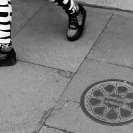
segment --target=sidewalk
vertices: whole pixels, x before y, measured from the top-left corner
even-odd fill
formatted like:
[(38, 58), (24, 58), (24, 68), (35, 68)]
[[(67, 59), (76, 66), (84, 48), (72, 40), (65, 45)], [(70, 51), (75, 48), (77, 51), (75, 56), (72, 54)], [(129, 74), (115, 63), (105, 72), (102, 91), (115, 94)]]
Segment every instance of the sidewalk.
[(68, 19), (66, 14), (61, 8), (43, 0), (29, 0), (24, 2), (24, 0), (12, 0), (13, 8), (13, 20), (12, 29), (13, 45), (16, 52), (18, 61), (16, 65), (11, 67), (1, 67), (0, 72), (1, 75), (0, 80), (0, 133), (132, 133), (133, 129), (133, 123), (121, 126), (109, 126), (95, 121), (87, 116), (82, 109), (80, 100), (83, 93), (86, 88), (94, 83), (109, 79), (116, 79), (125, 80), (131, 82), (133, 81), (133, 14), (131, 13), (95, 8), (85, 6), (87, 13), (87, 19), (84, 34), (80, 40), (73, 42), (69, 42), (66, 37), (66, 31), (68, 23)]

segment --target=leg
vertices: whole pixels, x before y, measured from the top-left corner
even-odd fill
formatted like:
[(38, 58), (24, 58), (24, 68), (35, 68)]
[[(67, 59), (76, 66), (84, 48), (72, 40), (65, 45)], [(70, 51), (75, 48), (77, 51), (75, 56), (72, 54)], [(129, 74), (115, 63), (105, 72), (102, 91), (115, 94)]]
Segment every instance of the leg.
[(74, 13), (78, 7), (78, 5), (72, 0), (48, 0), (51, 1), (53, 3), (60, 5), (58, 6), (62, 6), (62, 7), (66, 12), (67, 14)]
[(12, 47), (11, 32), (11, 28), (12, 14), (12, 10), (11, 1), (9, 0), (0, 0), (0, 66), (7, 66), (14, 65), (15, 63), (15, 57), (16, 57), (14, 49)]
[(67, 36), (68, 40), (73, 41), (77, 40), (82, 34), (83, 32), (85, 22), (86, 16), (86, 11), (83, 7), (82, 5), (78, 4), (72, 0), (49, 0), (53, 3), (56, 3), (63, 8), (68, 15), (69, 19), (68, 29), (67, 32)]
[(12, 8), (10, 2), (7, 0), (0, 0), (0, 42), (1, 46), (4, 46), (8, 48), (9, 50), (8, 46), (11, 46), (11, 23), (12, 15), (11, 17), (12, 13), (11, 15), (12, 11)]

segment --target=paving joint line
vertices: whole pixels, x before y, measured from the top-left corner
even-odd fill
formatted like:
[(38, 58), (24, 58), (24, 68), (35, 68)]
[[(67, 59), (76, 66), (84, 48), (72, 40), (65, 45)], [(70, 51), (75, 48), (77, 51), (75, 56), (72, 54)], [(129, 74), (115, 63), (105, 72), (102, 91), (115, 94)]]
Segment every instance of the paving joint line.
[(84, 6), (94, 8), (104, 9), (108, 10), (121, 11), (122, 12), (133, 13), (133, 10), (127, 10), (119, 8), (108, 6), (104, 6), (95, 4), (91, 4), (86, 2), (81, 1), (77, 1), (78, 3), (83, 5)]
[(14, 33), (16, 34), (12, 36), (12, 41), (14, 37), (24, 28), (35, 15), (43, 8), (45, 4), (44, 4), (33, 14), (34, 15), (30, 17), (25, 23), (17, 32), (18, 33)]
[(43, 67), (52, 69), (64, 72), (68, 72), (73, 75), (75, 72), (68, 71), (61, 69), (52, 67), (46, 66), (39, 64), (34, 63), (21, 60), (17, 59), (18, 61), (23, 62), (25, 63), (34, 65)]
[(133, 67), (128, 66), (124, 65), (116, 64), (117, 63), (112, 63), (105, 61), (100, 61), (95, 59), (91, 59), (87, 58), (89, 60), (90, 60), (103, 63), (111, 65), (118, 66), (120, 67), (133, 69)]
[(115, 15), (111, 13), (112, 15), (111, 16), (104, 27), (99, 35), (91, 48), (88, 53), (86, 57), (85, 56), (85, 60), (90, 53), (96, 44), (98, 40), (101, 36), (102, 34), (105, 30), (107, 26), (113, 17)]
[(43, 125), (50, 129), (53, 129), (61, 131), (65, 133), (75, 133), (73, 132), (65, 130), (67, 129), (62, 129), (54, 127), (47, 125)]

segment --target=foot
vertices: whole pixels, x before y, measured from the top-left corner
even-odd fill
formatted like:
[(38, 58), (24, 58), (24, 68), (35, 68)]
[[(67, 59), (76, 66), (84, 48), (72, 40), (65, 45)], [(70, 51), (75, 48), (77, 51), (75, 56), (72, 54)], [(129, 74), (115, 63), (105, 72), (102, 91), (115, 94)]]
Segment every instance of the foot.
[(74, 41), (78, 39), (79, 39), (83, 32), (84, 28), (85, 21), (86, 17), (86, 11), (83, 7), (82, 5), (78, 4), (77, 4), (79, 7), (79, 11), (72, 14), (67, 15), (69, 16), (69, 23), (67, 33), (67, 37), (69, 41)]
[(16, 53), (14, 49), (12, 48), (8, 48), (11, 50), (7, 51), (9, 52), (2, 50), (2, 48), (0, 48), (0, 67), (12, 66), (16, 64), (17, 60), (16, 62)]

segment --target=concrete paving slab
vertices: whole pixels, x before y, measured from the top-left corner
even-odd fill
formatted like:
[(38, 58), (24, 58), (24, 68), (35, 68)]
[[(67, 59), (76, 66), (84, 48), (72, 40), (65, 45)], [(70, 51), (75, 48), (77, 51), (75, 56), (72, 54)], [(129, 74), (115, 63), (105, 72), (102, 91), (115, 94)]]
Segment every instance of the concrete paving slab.
[(129, 17), (130, 16), (124, 16), (114, 15), (109, 23), (100, 37), (97, 41), (95, 45), (91, 51), (88, 56), (89, 59), (92, 59), (106, 62), (120, 65), (124, 66), (133, 67), (133, 15)]
[(133, 70), (129, 68), (113, 65), (108, 64), (101, 62), (86, 59), (71, 82), (68, 87), (60, 98), (54, 109), (44, 124), (44, 126), (55, 127), (55, 128), (64, 130), (76, 133), (103, 133), (126, 133), (124, 132), (132, 133), (133, 127), (133, 123), (127, 124), (129, 125), (117, 126), (113, 127), (113, 126), (102, 125), (102, 124), (95, 122), (91, 119), (85, 115), (85, 114), (81, 109), (81, 104), (80, 102), (81, 96), (86, 88), (96, 82), (97, 82), (109, 79), (118, 79), (125, 80), (131, 82), (133, 81)]
[(45, 5), (44, 6), (28, 23), (13, 39), (13, 44), (15, 49), (17, 53), (18, 59), (21, 60), (33, 63), (60, 69), (73, 72), (77, 72), (76, 71), (86, 56), (98, 37), (110, 18), (112, 14), (107, 13), (99, 12), (99, 10), (85, 7), (88, 13), (86, 22), (85, 31), (81, 39), (77, 41), (73, 42), (69, 42), (66, 37), (66, 33), (68, 22), (68, 17), (61, 7), (54, 5), (49, 2), (49, 4)]
[(12, 67), (4, 67), (0, 69), (0, 75), (2, 75), (0, 78), (0, 133), (32, 133), (39, 130), (48, 115), (63, 92), (67, 85), (70, 81), (72, 77), (73, 73), (47, 68), (27, 63), (19, 62), (14, 66)]
[(13, 12), (12, 25), (12, 37), (22, 28), (35, 13), (47, 2), (44, 2), (44, 0), (19, 0), (15, 1), (17, 0), (13, 0), (11, 1), (12, 3)]

